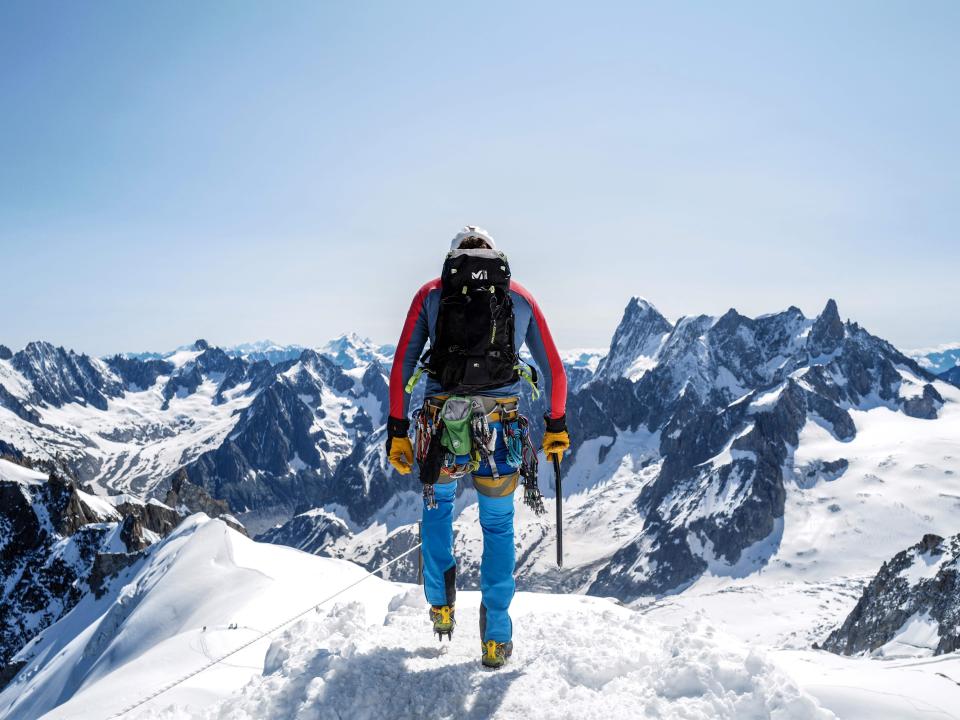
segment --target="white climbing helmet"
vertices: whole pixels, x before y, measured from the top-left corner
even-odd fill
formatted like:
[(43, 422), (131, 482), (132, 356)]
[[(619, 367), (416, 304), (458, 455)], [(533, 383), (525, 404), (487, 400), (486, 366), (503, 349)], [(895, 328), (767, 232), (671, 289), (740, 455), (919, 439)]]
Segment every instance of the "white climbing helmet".
[(469, 225), (463, 228), (451, 241), (451, 250), (458, 250), (462, 241), (472, 238), (478, 238), (483, 240), (489, 245), (491, 249), (496, 249), (496, 245), (494, 240), (486, 230), (477, 226)]

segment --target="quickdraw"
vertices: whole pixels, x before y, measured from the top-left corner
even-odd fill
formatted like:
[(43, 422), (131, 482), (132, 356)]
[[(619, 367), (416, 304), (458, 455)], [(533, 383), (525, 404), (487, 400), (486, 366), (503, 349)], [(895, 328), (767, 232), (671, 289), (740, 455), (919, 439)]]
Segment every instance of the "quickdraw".
[(538, 485), (538, 458), (537, 451), (531, 439), (528, 419), (524, 416), (520, 415), (517, 420), (521, 452), (520, 473), (524, 490), (524, 503), (533, 510), (536, 515), (545, 514), (546, 510), (544, 506), (543, 497)]
[(499, 480), (500, 476), (494, 454), (496, 443), (496, 430), (491, 427), (481, 404), (475, 400), (471, 422), (472, 428), (473, 451), (479, 454), (480, 458), (487, 463), (490, 468), (492, 476), (495, 480)]

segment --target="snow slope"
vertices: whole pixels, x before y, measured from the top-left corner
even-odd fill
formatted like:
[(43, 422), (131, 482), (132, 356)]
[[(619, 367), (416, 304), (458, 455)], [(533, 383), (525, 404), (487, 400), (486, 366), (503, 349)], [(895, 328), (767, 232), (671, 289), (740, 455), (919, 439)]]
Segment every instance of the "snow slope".
[(21, 466), (4, 459), (0, 458), (0, 481), (5, 481), (14, 482), (26, 485), (41, 485), (47, 481), (48, 475), (44, 473)]
[[(463, 592), (458, 599), (459, 626), (452, 642), (439, 645), (429, 634), (421, 588), (370, 578), (272, 638), (265, 639), (125, 716), (132, 718), (420, 718), (628, 718), (645, 717), (696, 719), (720, 718), (793, 720), (835, 717), (795, 684), (768, 655), (720, 633), (704, 618), (690, 618), (675, 626), (646, 622), (637, 611), (600, 598), (520, 593), (514, 605), (516, 651), (513, 663), (498, 674), (481, 671), (478, 661), (478, 593)], [(101, 601), (89, 597), (22, 651), (29, 665), (0, 695), (0, 718), (109, 718), (149, 693), (365, 575), (356, 565), (248, 540), (218, 521), (197, 514), (147, 553), (147, 557), (120, 577)]]
[[(184, 397), (174, 396), (166, 405), (162, 390), (169, 378), (161, 375), (151, 388), (127, 390), (121, 397), (108, 397), (105, 411), (88, 404), (69, 403), (60, 407), (34, 406), (42, 424), (32, 424), (0, 405), (0, 438), (31, 457), (52, 460), (57, 453), (76, 459), (85, 478), (95, 480), (98, 487), (143, 492), (204, 452), (221, 444), (236, 424), (238, 413), (253, 401), (249, 382), (224, 392), (224, 402), (214, 402), (218, 389), (217, 383), (207, 378), (195, 392)], [(17, 397), (26, 400), (29, 382), (6, 361), (0, 361), (0, 384)], [(184, 351), (170, 360), (183, 364), (199, 353)]]

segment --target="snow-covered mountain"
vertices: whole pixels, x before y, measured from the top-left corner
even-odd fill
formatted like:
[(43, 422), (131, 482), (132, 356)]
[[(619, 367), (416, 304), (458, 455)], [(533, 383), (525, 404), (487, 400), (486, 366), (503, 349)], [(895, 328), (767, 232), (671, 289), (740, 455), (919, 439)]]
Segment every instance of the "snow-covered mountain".
[(844, 622), (822, 643), (825, 649), (845, 654), (872, 652), (882, 657), (910, 657), (947, 654), (960, 649), (960, 534), (946, 539), (929, 533), (919, 543), (899, 553), (883, 565), (878, 573), (865, 589), (858, 603)]
[[(606, 349), (578, 348), (561, 352), (561, 359), (566, 369), (568, 388), (568, 392), (572, 393), (578, 391), (593, 378), (601, 361), (607, 353)], [(526, 361), (532, 363), (532, 357), (524, 357)]]
[[(564, 462), (566, 562), (561, 572), (556, 567), (550, 469), (540, 468), (549, 512), (542, 518), (518, 508), (518, 583), (527, 592), (577, 593), (576, 598), (520, 594), (518, 636), (530, 650), (527, 660), (559, 692), (617, 718), (605, 699), (642, 705), (670, 717), (826, 717), (799, 685), (843, 718), (882, 717), (888, 703), (902, 717), (928, 716), (960, 700), (937, 680), (937, 671), (960, 680), (960, 666), (892, 665), (810, 651), (848, 616), (877, 567), (923, 534), (954, 535), (960, 498), (960, 392), (884, 341), (841, 317), (834, 301), (811, 319), (796, 308), (752, 319), (735, 312), (667, 321), (648, 301), (631, 300), (608, 350), (565, 356), (573, 378), (567, 412), (574, 448)], [(99, 598), (82, 591), (74, 609), (21, 650), (16, 661), (28, 663), (0, 698), (1, 713), (40, 712), (68, 700), (66, 717), (102, 714), (147, 685), (167, 682), (155, 673), (166, 653), (214, 655), (276, 620), (276, 615), (359, 576), (347, 564), (301, 555), (275, 545), (288, 545), (373, 568), (415, 546), (420, 501), (417, 479), (390, 472), (383, 453), (388, 355), (349, 338), (276, 364), (196, 343), (165, 357), (92, 359), (39, 342), (17, 353), (0, 350), (0, 450), (42, 459), (90, 484), (97, 493), (120, 490), (177, 498), (204, 491), (226, 503), (270, 546), (236, 538), (219, 524), (196, 518), (121, 571)], [(317, 701), (314, 678), (354, 696), (354, 686), (336, 679), (373, 673), (407, 716), (423, 715), (406, 668), (412, 663), (433, 681), (474, 688), (475, 637), (468, 633), (448, 658), (420, 644), (424, 609), (410, 588), (387, 584), (375, 610), (334, 607), (293, 628), (263, 656), (266, 641), (199, 683), (167, 695), (165, 717), (230, 717), (290, 717)], [(461, 489), (456, 522), (460, 588), (477, 587), (481, 544), (473, 490)], [(484, 706), (479, 693), (443, 706), (440, 716), (518, 712), (538, 717), (520, 680), (502, 682), (498, 706)], [(743, 667), (733, 690), (729, 675), (688, 665), (704, 647), (716, 668)], [(385, 572), (392, 582), (416, 579), (415, 554)], [(556, 661), (556, 646), (578, 647), (582, 625), (584, 664)], [(608, 622), (617, 627), (609, 654), (597, 650), (595, 639)], [(894, 678), (919, 690), (876, 696)], [(459, 605), (468, 624), (479, 601), (468, 591)], [(539, 429), (543, 403), (524, 397), (528, 414)], [(196, 583), (189, 561), (218, 571)], [(699, 678), (688, 695), (676, 684), (681, 676)], [(176, 621), (151, 619), (160, 607), (172, 608)], [(335, 710), (342, 698), (335, 689), (322, 701)], [(821, 691), (836, 676), (848, 689)], [(618, 598), (622, 607), (582, 594)]]
[(938, 375), (941, 379), (954, 385), (960, 387), (960, 366), (956, 366)]
[(98, 497), (85, 492), (70, 480), (0, 459), (0, 667), (0, 686), (4, 685), (23, 665), (11, 659), (35, 635), (58, 620), (86, 595), (100, 593), (108, 577), (135, 560), (143, 549), (171, 531), (183, 518), (176, 510), (154, 499), (147, 503), (126, 495)]
[[(649, 302), (635, 298), (629, 302), (606, 355), (579, 352), (567, 366), (588, 374), (570, 397), (568, 414), (574, 445), (567, 493), (606, 508), (620, 502), (614, 537), (563, 575), (563, 586), (625, 598), (673, 590), (695, 579), (715, 562), (737, 565), (746, 549), (776, 534), (793, 476), (800, 472), (812, 483), (838, 476), (851, 466), (841, 451), (794, 467), (802, 440), (821, 428), (841, 444), (857, 437), (856, 413), (890, 412), (939, 424), (947, 386), (890, 345), (853, 323), (843, 323), (832, 300), (817, 318), (808, 319), (796, 308), (751, 320), (732, 310), (720, 317), (685, 317), (671, 324)], [(279, 364), (236, 356), (201, 341), (162, 359), (137, 360), (118, 356), (101, 361), (38, 342), (0, 362), (0, 442), (23, 453), (57, 462), (93, 487), (162, 496), (181, 468), (193, 483), (226, 501), (254, 534), (317, 507), (338, 517), (350, 534), (329, 552), (351, 556), (344, 544), (365, 533), (409, 534), (418, 510), (416, 479), (390, 473), (382, 450), (387, 398), (385, 350), (352, 335), (334, 340), (323, 354), (310, 350)], [(537, 560), (549, 554), (550, 535), (546, 525), (527, 536), (530, 583), (552, 587), (551, 571)], [(538, 430), (543, 405), (527, 398), (528, 412)], [(276, 532), (273, 537), (297, 538), (298, 532)], [(470, 491), (461, 502), (469, 518)]]
[(274, 365), (298, 358), (307, 347), (297, 345), (283, 345), (270, 340), (263, 340), (226, 347), (224, 349), (227, 354), (234, 357), (241, 357), (251, 361), (264, 360)]
[(784, 720), (824, 720), (835, 717), (766, 656), (712, 630), (706, 622), (692, 619), (680, 631), (650, 622), (638, 623), (636, 611), (599, 598), (520, 594), (514, 603), (517, 649), (515, 660), (526, 668), (489, 675), (479, 670), (474, 626), (478, 621), (478, 594), (462, 592), (458, 604), (461, 629), (440, 649), (424, 630), (426, 609), (420, 588), (372, 578), (313, 610), (313, 606), (365, 575), (354, 565), (248, 540), (221, 523), (194, 516), (113, 579), (101, 597), (87, 596), (64, 618), (33, 641), (16, 660), (27, 668), (0, 695), (0, 718), (100, 718), (112, 716), (214, 658), (258, 637), (262, 630), (308, 610), (301, 620), (125, 715), (131, 718), (257, 718), (262, 720), (319, 717), (382, 718), (559, 717), (541, 698), (564, 697), (564, 713), (579, 717), (634, 718), (642, 707), (662, 718), (780, 718)]
[[(824, 528), (838, 525), (839, 551), (861, 556), (858, 566), (842, 568), (845, 576), (864, 576), (919, 533), (950, 533), (954, 520), (940, 493), (959, 492), (960, 463), (943, 439), (960, 432), (960, 395), (890, 345), (852, 322), (843, 323), (832, 300), (816, 318), (806, 318), (798, 308), (752, 319), (731, 311), (720, 317), (681, 318), (664, 336), (658, 332), (669, 324), (648, 302), (631, 302), (594, 379), (570, 397), (568, 413), (574, 450), (564, 475), (569, 556), (562, 574), (552, 567), (554, 544), (552, 523), (522, 510), (518, 572), (521, 588), (560, 589), (631, 599), (677, 591), (715, 572), (749, 574), (779, 566), (827, 579), (835, 568), (820, 559), (827, 538), (808, 540), (793, 534), (801, 518)], [(405, 548), (415, 542), (416, 497), (396, 495), (364, 524), (334, 523), (326, 512), (302, 516), (264, 538), (373, 565), (375, 547)], [(461, 492), (457, 542), (461, 579), (476, 583), (480, 545), (472, 490)], [(866, 554), (856, 546), (871, 513), (886, 520), (885, 531)], [(870, 485), (901, 484), (923, 477), (920, 488), (879, 494)], [(903, 518), (898, 504), (908, 501), (920, 511)], [(541, 482), (552, 504), (549, 473), (542, 467)], [(393, 576), (411, 580), (416, 568), (410, 565)], [(811, 494), (832, 499), (811, 507)], [(894, 436), (900, 440), (898, 453), (887, 447)], [(648, 368), (636, 375), (639, 357)], [(908, 461), (925, 466), (910, 472)]]
[(918, 349), (907, 351), (908, 355), (916, 360), (924, 368), (935, 374), (941, 374), (953, 368), (960, 366), (960, 343), (950, 343), (934, 347)]
[[(375, 357), (362, 366), (352, 363), (349, 371), (326, 355), (305, 349), (297, 358), (276, 364), (232, 355), (201, 340), (161, 359), (136, 359), (117, 355), (102, 361), (44, 343), (34, 343), (0, 361), (0, 447), (57, 464), (80, 481), (90, 483), (100, 492), (121, 491), (162, 497), (177, 472), (184, 469), (191, 481), (229, 503), (255, 531), (318, 504), (337, 501), (344, 492), (343, 483), (332, 484), (341, 461), (355, 451), (355, 445), (379, 429), (386, 414), (387, 390), (384, 367)], [(365, 491), (376, 491), (378, 478), (365, 482)], [(337, 345), (342, 354), (352, 347), (348, 338)], [(362, 518), (364, 512), (359, 501), (352, 509)], [(379, 484), (387, 481), (381, 470)], [(356, 352), (367, 352), (362, 343)]]
[(642, 298), (634, 297), (629, 301), (620, 324), (614, 334), (609, 350), (603, 358), (599, 360), (596, 376), (599, 381), (612, 381), (622, 377), (635, 381), (656, 364), (656, 357), (662, 344), (674, 327), (651, 303)]
[[(111, 579), (100, 596), (87, 595), (62, 619), (37, 636), (15, 659), (24, 669), (0, 694), (0, 718), (96, 719), (124, 714), (124, 718), (303, 720), (320, 717), (378, 718), (553, 718), (578, 717), (737, 720), (851, 720), (947, 718), (960, 700), (959, 657), (933, 666), (906, 666), (807, 650), (785, 650), (738, 637), (717, 624), (704, 608), (679, 617), (644, 606), (629, 606), (585, 596), (519, 592), (512, 607), (516, 648), (511, 666), (493, 675), (480, 669), (477, 657), (478, 592), (458, 593), (458, 628), (451, 642), (440, 644), (429, 634), (422, 588), (368, 576), (356, 565), (249, 540), (218, 521), (196, 514)], [(781, 599), (752, 608), (744, 624), (802, 629), (807, 618)], [(177, 685), (172, 683), (239, 649), (234, 655)]]
[(353, 370), (366, 367), (374, 361), (385, 367), (389, 367), (396, 348), (392, 345), (378, 345), (369, 340), (354, 333), (348, 333), (330, 341), (319, 349), (321, 353), (326, 355), (346, 370)]

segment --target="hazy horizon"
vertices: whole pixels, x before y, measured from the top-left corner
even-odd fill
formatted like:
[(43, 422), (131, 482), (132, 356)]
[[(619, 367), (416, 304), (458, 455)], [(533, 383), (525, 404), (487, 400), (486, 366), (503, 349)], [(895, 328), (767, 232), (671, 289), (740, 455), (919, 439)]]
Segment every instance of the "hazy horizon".
[(959, 341), (960, 203), (960, 96), (952, 90), (960, 73), (957, 3), (808, 3), (801, 6), (602, 3), (589, 5), (488, 3), (471, 9), (444, 4), (168, 3), (147, 6), (113, 1), (90, 5), (7, 2), (0, 11), (0, 305), (5, 309), (0, 341), (14, 349), (39, 338), (95, 355), (169, 349), (201, 337), (224, 346), (264, 339), (315, 346), (350, 330), (381, 343), (395, 343), (410, 300), (421, 283), (437, 275), (451, 236), (466, 223), (488, 227), (510, 258), (515, 277), (537, 295), (560, 347), (606, 347), (630, 295), (646, 296), (667, 316), (722, 313), (732, 306), (749, 317), (797, 305), (810, 317), (835, 297), (842, 314), (905, 350)]
[[(0, 345), (5, 345), (15, 353), (31, 341), (44, 341), (92, 356), (107, 357), (116, 354), (163, 354), (186, 348), (201, 340), (208, 342), (211, 346), (232, 349), (242, 346), (263, 343), (270, 343), (280, 347), (301, 346), (305, 348), (320, 348), (331, 342), (352, 334), (377, 346), (396, 346), (397, 338), (392, 339), (372, 337), (350, 330), (346, 330), (314, 342), (301, 341), (295, 338), (284, 340), (271, 337), (249, 338), (222, 341), (214, 337), (196, 336), (170, 346), (138, 348), (114, 348), (101, 352), (93, 352), (85, 348), (66, 345), (52, 338), (36, 337), (15, 345), (3, 342), (0, 337)], [(895, 345), (903, 352), (934, 352), (960, 348), (960, 341), (943, 343), (935, 345), (907, 346)], [(561, 353), (577, 350), (607, 351), (613, 334), (612, 329), (610, 336), (605, 343), (594, 345), (559, 345)], [(809, 319), (813, 319), (822, 312), (823, 307), (813, 313), (800, 308), (804, 315)], [(857, 322), (855, 318), (850, 318), (845, 315), (842, 307), (838, 307), (843, 320)], [(673, 325), (684, 316), (673, 317), (663, 314)], [(760, 313), (752, 318), (783, 311), (788, 308), (781, 308), (770, 313)], [(625, 303), (614, 325), (614, 329), (622, 318)], [(640, 296), (633, 296), (646, 300), (656, 307), (656, 303)], [(718, 318), (722, 313), (713, 315)], [(867, 326), (866, 330), (872, 332)]]

